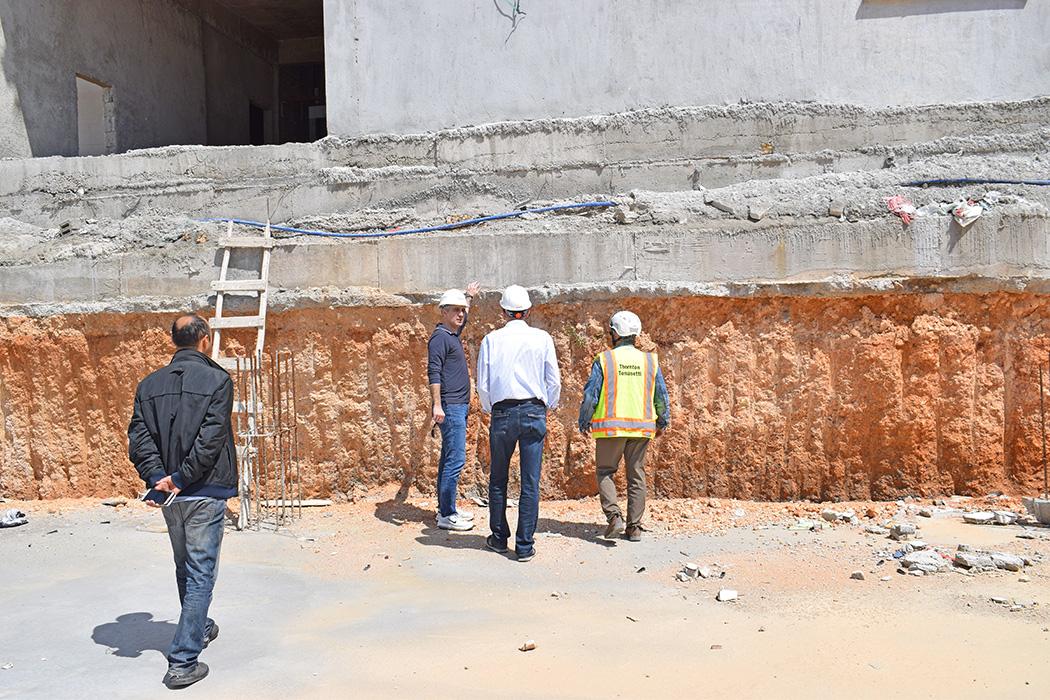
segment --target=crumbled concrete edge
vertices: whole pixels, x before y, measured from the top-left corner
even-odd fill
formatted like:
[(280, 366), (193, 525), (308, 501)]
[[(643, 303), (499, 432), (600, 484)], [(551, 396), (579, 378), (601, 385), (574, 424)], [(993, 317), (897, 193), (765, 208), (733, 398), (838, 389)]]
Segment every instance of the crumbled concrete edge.
[[(628, 298), (671, 298), (680, 297), (741, 299), (787, 297), (831, 298), (894, 294), (986, 294), (998, 292), (1050, 294), (1050, 280), (1027, 277), (984, 277), (971, 275), (957, 278), (895, 276), (860, 278), (849, 276), (833, 276), (817, 281), (791, 282), (763, 281), (717, 284), (630, 282), (565, 284), (530, 288), (529, 292), (535, 304), (577, 303), (583, 301), (607, 301)], [(430, 294), (394, 294), (371, 288), (323, 288), (271, 291), (268, 306), (270, 313), (312, 309), (375, 309), (433, 305), (437, 298)], [(214, 308), (215, 293), (206, 293), (181, 299), (141, 297), (93, 302), (20, 304), (0, 305), (0, 318), (28, 317), (39, 318), (60, 315), (84, 315), (118, 313), (173, 313)], [(254, 299), (229, 297), (225, 309), (234, 314), (242, 314), (254, 310)], [(498, 301), (500, 289), (482, 292), (481, 300)]]

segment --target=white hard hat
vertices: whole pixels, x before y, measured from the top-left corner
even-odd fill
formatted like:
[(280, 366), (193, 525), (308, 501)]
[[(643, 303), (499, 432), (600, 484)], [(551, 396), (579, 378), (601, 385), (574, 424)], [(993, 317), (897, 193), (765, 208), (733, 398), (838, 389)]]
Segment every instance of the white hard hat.
[(637, 315), (630, 311), (618, 311), (611, 317), (610, 326), (619, 336), (624, 337), (638, 335), (642, 329), (641, 321)]
[(515, 312), (519, 312), (527, 310), (532, 306), (527, 290), (518, 285), (510, 285), (503, 291), (500, 302), (500, 306), (505, 310)]
[(449, 289), (443, 293), (438, 303), (439, 307), (450, 306), (457, 306), (466, 307), (468, 304), (464, 292), (458, 289)]

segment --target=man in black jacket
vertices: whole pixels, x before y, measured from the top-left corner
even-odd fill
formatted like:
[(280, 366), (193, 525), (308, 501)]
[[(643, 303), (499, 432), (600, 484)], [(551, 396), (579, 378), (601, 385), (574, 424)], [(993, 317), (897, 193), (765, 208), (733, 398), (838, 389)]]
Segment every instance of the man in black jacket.
[(169, 668), (163, 682), (170, 688), (184, 687), (203, 679), (208, 673), (207, 665), (197, 661), (201, 650), (218, 635), (218, 627), (207, 615), (215, 582), (227, 499), (237, 494), (237, 469), (231, 419), (233, 387), (229, 374), (207, 356), (210, 345), (210, 330), (205, 320), (192, 313), (176, 319), (170, 332), (176, 351), (169, 365), (145, 377), (136, 390), (133, 415), (129, 427), (129, 457), (148, 487), (175, 494), (175, 500), (163, 509), (174, 554), (181, 614), (168, 656)]

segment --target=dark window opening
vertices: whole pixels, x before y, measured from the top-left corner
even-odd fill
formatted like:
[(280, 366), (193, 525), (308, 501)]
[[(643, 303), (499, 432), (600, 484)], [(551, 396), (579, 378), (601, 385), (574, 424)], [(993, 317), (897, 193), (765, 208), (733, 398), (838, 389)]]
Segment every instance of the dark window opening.
[(249, 103), (249, 143), (252, 145), (261, 145), (265, 143), (265, 110), (253, 103)]
[(278, 78), (280, 109), (278, 130), (280, 142), (305, 142), (314, 141), (327, 135), (325, 100), (325, 79), (324, 64), (319, 62), (280, 65)]

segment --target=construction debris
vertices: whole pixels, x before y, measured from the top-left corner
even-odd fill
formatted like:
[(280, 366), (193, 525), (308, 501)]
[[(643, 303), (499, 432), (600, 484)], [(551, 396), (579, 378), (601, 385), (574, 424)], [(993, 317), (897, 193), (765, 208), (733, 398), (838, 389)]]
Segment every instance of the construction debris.
[(14, 527), (27, 524), (28, 519), (25, 513), (17, 509), (7, 509), (0, 517), (0, 528), (5, 528)]

